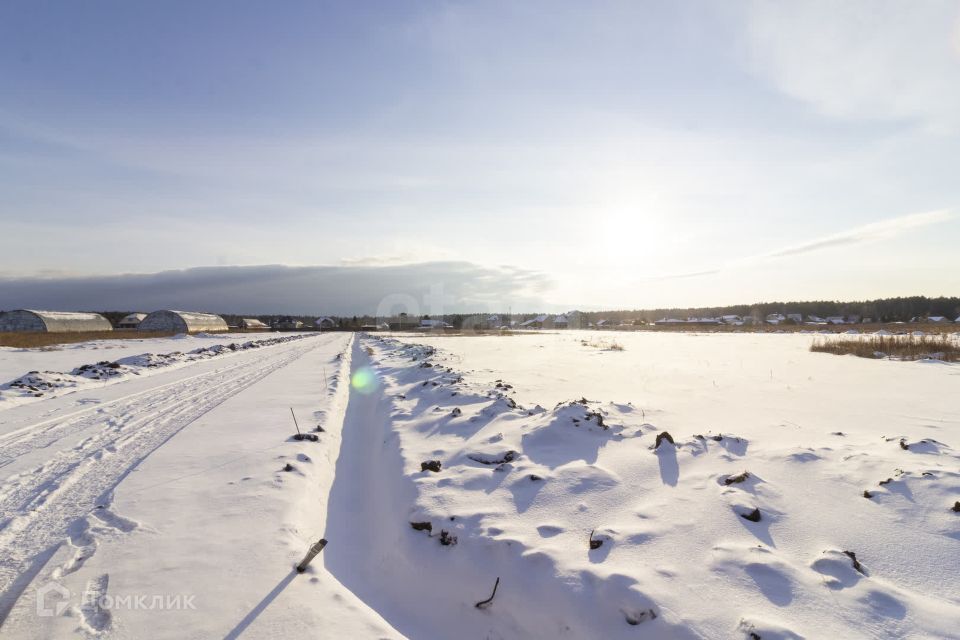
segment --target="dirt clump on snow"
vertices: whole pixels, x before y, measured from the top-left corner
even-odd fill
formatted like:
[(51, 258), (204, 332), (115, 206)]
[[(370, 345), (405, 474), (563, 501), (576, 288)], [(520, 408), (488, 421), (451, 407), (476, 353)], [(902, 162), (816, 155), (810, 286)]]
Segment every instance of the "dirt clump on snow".
[(740, 513), (740, 517), (752, 522), (757, 522), (761, 521), (762, 517), (759, 508), (754, 508), (752, 511), (746, 514)]
[(749, 472), (745, 471), (739, 474), (729, 476), (724, 479), (724, 484), (728, 486), (737, 483), (741, 483), (747, 480), (750, 476)]
[(658, 449), (664, 440), (671, 444), (675, 444), (674, 438), (666, 430), (657, 434), (654, 446), (654, 449)]

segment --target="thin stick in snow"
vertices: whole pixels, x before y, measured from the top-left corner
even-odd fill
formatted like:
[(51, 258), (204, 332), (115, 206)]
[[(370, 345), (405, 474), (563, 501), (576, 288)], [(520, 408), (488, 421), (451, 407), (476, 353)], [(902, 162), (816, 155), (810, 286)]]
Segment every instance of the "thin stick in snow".
[(485, 609), (491, 605), (496, 593), (499, 583), (500, 579), (501, 578), (497, 577), (491, 596), (487, 599), (476, 603), (474, 607), (481, 609)]
[(299, 429), (299, 428), (295, 415), (294, 411), (291, 406), (290, 408), (291, 414), (295, 423), (295, 426), (298, 434), (302, 439), (302, 435)]
[(313, 442), (317, 442), (319, 437), (312, 433), (304, 434), (300, 431), (299, 427), (294, 411), (291, 406), (290, 410), (294, 420), (297, 433), (292, 439), (299, 441), (307, 440)]

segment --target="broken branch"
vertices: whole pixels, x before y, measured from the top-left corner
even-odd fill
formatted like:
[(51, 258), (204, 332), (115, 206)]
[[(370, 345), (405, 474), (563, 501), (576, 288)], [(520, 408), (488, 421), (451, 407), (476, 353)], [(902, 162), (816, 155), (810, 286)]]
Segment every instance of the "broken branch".
[(475, 606), (476, 608), (483, 609), (487, 608), (492, 602), (494, 598), (500, 581), (500, 577), (497, 577), (491, 596), (487, 599), (476, 603)]

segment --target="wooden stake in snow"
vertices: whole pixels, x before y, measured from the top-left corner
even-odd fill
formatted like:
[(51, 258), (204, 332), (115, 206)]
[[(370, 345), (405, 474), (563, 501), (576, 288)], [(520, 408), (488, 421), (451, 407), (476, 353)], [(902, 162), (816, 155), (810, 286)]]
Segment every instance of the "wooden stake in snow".
[(496, 593), (499, 583), (500, 579), (501, 578), (497, 577), (491, 596), (487, 599), (476, 603), (475, 607), (479, 609), (485, 609), (491, 605)]
[[(318, 442), (318, 436), (312, 433), (304, 434), (300, 431), (298, 423), (292, 407), (290, 409), (294, 420), (297, 433), (292, 439), (299, 441), (307, 440), (313, 442)], [(322, 428), (318, 427), (318, 431), (323, 431)]]
[(290, 408), (291, 414), (293, 417), (298, 436), (302, 437), (302, 435), (299, 429), (299, 428), (295, 414), (291, 406)]
[(318, 542), (312, 545), (303, 559), (297, 566), (296, 569), (298, 573), (303, 573), (309, 564), (314, 558), (317, 555), (323, 550), (327, 543), (326, 539), (321, 538)]

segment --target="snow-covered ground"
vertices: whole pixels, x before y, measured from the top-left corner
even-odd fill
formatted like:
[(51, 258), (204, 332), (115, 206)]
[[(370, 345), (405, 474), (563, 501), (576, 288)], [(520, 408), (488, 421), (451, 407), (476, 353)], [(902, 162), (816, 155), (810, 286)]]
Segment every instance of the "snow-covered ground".
[[(95, 387), (74, 388), (0, 411), (0, 614), (3, 637), (209, 638), (332, 637), (357, 638), (960, 638), (960, 514), (951, 509), (960, 498), (960, 366), (937, 363), (880, 361), (808, 352), (812, 336), (784, 334), (567, 333), (468, 337), (320, 335), (192, 360)], [(63, 352), (23, 353), (9, 380), (30, 370), (64, 371), (78, 365), (169, 349), (159, 347), (58, 362)], [(303, 576), (290, 569), (321, 535), (330, 542)], [(304, 431), (322, 425), (317, 442), (292, 441), (292, 406)], [(70, 592), (37, 599), (50, 584)], [(38, 604), (54, 608), (53, 615), (38, 616)]]
[[(355, 366), (368, 365), (379, 388), (353, 398), (347, 413), (343, 448), (330, 501), (327, 569), (410, 638), (827, 638), (960, 638), (960, 514), (950, 510), (960, 497), (960, 458), (954, 448), (960, 428), (960, 369), (952, 365), (877, 361), (810, 353), (806, 336), (638, 334), (614, 335), (624, 350), (608, 350), (596, 334), (566, 332), (531, 336), (404, 338), (407, 343), (430, 343), (430, 349), (368, 339), (373, 355), (355, 353)], [(494, 602), (486, 609), (475, 608), (500, 578)], [(676, 441), (654, 448), (656, 436), (665, 431)], [(422, 462), (440, 462), (440, 471), (421, 470)]]
[[(201, 360), (233, 355), (237, 353), (307, 338), (315, 334), (299, 333), (295, 334), (262, 334), (256, 337), (232, 341), (236, 336), (225, 334), (216, 339), (208, 335), (190, 336), (185, 334), (171, 338), (147, 341), (131, 341), (145, 344), (128, 346), (119, 353), (113, 351), (116, 347), (104, 341), (83, 344), (93, 345), (72, 349), (68, 357), (48, 357), (46, 364), (56, 366), (74, 360), (81, 354), (88, 355), (91, 351), (108, 350), (115, 359), (89, 362), (62, 370), (54, 369), (32, 370), (7, 382), (0, 383), (0, 409), (6, 409), (10, 406), (34, 402), (41, 398), (72, 393), (80, 389), (101, 387), (119, 382), (133, 376), (152, 375), (159, 371), (188, 365)], [(123, 356), (122, 351), (131, 352), (146, 345), (167, 349), (178, 347), (190, 349), (140, 353)], [(21, 350), (34, 357), (42, 350)], [(201, 346), (195, 346), (198, 338)]]
[(221, 333), (179, 334), (171, 337), (110, 339), (64, 344), (41, 348), (28, 349), (0, 346), (0, 381), (7, 381), (29, 371), (39, 370), (67, 371), (85, 364), (106, 360), (114, 361), (121, 358), (146, 353), (168, 353), (176, 351), (186, 352), (194, 349), (230, 343), (274, 338), (280, 335), (304, 335), (297, 332), (279, 334), (267, 332), (259, 333), (247, 332), (243, 333)]

